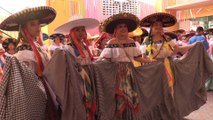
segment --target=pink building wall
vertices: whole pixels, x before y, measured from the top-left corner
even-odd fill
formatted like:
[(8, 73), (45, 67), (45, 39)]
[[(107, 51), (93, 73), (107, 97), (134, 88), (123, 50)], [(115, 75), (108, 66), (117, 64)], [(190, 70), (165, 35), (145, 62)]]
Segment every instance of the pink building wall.
[[(104, 15), (102, 13), (102, 0), (85, 0), (85, 17), (94, 18), (100, 21), (102, 21), (110, 16)], [(155, 12), (155, 8), (154, 5), (146, 4), (148, 3), (139, 2), (140, 10), (140, 14), (139, 19), (141, 19), (146, 16)], [(91, 35), (98, 34), (99, 32), (98, 33), (98, 28), (94, 28), (96, 29), (88, 30)]]

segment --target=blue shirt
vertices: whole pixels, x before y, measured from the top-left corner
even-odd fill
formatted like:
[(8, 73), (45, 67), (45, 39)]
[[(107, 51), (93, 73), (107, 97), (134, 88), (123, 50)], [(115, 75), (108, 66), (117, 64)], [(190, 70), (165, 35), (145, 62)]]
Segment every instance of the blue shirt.
[(193, 44), (195, 42), (199, 41), (203, 41), (205, 49), (208, 49), (209, 48), (209, 44), (207, 40), (206, 41), (205, 37), (198, 35), (194, 35), (196, 36), (191, 37), (188, 42), (189, 44)]

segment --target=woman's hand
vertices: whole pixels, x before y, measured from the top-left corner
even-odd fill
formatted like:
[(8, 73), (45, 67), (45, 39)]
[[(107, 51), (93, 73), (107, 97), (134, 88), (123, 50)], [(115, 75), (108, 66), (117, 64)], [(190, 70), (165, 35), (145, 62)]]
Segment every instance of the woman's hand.
[(143, 63), (153, 63), (157, 62), (157, 59), (145, 59), (145, 62)]
[(143, 63), (150, 63), (148, 64), (153, 63), (157, 62), (157, 60), (155, 59), (144, 58), (140, 57), (142, 58), (136, 59), (135, 60), (140, 62)]

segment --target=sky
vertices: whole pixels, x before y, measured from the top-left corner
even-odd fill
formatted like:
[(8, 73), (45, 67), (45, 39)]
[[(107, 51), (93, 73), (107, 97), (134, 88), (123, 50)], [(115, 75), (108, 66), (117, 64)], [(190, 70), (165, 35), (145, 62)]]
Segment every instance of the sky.
[(15, 13), (22, 10), (26, 8), (39, 6), (43, 6), (46, 5), (46, 0), (0, 0), (0, 15), (7, 16), (5, 15), (9, 15), (10, 14), (5, 11), (6, 10), (1, 9), (3, 8), (10, 12), (11, 13)]

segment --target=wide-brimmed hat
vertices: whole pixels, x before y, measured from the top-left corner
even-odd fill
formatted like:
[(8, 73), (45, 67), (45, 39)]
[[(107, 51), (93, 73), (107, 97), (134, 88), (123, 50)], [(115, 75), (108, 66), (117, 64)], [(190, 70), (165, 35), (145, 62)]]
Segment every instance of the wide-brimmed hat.
[(213, 28), (210, 28), (205, 31), (208, 33), (213, 33)]
[(83, 26), (83, 28), (84, 26), (86, 30), (94, 28), (98, 26), (99, 25), (99, 21), (97, 19), (91, 18), (84, 18), (80, 16), (75, 16), (73, 17), (67, 22), (58, 27), (54, 30), (55, 32), (64, 33), (66, 34), (70, 32), (70, 30), (72, 30), (74, 28)]
[(42, 33), (43, 41), (47, 40), (49, 38), (48, 34), (44, 33)]
[(55, 33), (51, 35), (48, 37), (52, 40), (53, 40), (57, 37), (59, 37), (60, 41), (61, 40), (65, 39), (65, 35), (64, 35), (60, 33)]
[(190, 31), (184, 34), (180, 35), (180, 39), (186, 38), (187, 37), (191, 37), (195, 35), (197, 33), (194, 31)]
[(10, 43), (14, 44), (15, 48), (17, 46), (17, 42), (18, 43), (16, 39), (12, 38), (8, 38), (4, 40), (2, 44), (2, 46), (7, 52), (8, 48), (8, 47)]
[(164, 32), (165, 35), (172, 39), (178, 39), (178, 37), (175, 33), (171, 32)]
[(186, 31), (184, 29), (178, 29), (172, 32), (176, 33), (180, 33), (182, 34)]
[(96, 35), (91, 36), (91, 40), (97, 39), (99, 36), (99, 34), (94, 34)]
[(157, 22), (157, 21), (162, 23), (163, 27), (169, 27), (175, 25), (177, 21), (176, 17), (170, 14), (162, 12), (158, 12), (160, 13), (154, 13), (145, 17), (141, 20), (140, 25), (143, 27), (151, 27), (153, 23)]
[(144, 37), (148, 36), (149, 33), (148, 32), (146, 29), (141, 27), (141, 29), (143, 32), (144, 33), (140, 36)]
[(138, 28), (133, 31), (129, 33), (128, 34), (129, 37), (133, 37), (140, 36), (144, 33), (143, 32), (139, 26)]
[(31, 20), (39, 20), (39, 21), (41, 25), (42, 26), (46, 25), (50, 23), (54, 20), (56, 16), (56, 12), (52, 7), (44, 6), (39, 6), (41, 7), (37, 7), (25, 9), (21, 11), (14, 14), (13, 14), (4, 20), (0, 25), (0, 29), (8, 31), (18, 31), (19, 29), (19, 25), (22, 25)]
[(129, 13), (121, 12), (123, 13), (116, 14), (106, 19), (103, 24), (103, 30), (108, 33), (111, 34), (113, 34), (114, 30), (117, 25), (122, 23), (126, 24), (128, 28), (128, 32), (131, 32), (135, 30), (139, 25), (139, 21), (138, 17), (133, 14)]

